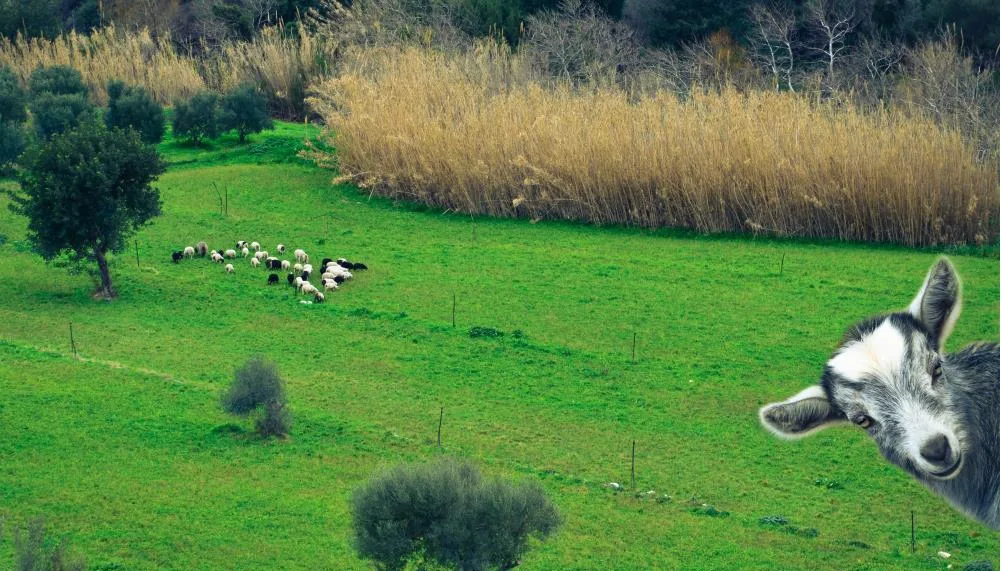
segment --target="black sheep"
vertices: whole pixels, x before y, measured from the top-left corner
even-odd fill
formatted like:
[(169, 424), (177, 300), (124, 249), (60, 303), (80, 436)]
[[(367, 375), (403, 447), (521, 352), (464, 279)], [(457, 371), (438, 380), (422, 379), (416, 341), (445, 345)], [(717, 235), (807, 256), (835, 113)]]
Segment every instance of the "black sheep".
[(287, 282), (290, 286), (294, 284), (294, 281), (295, 277), (293, 273), (288, 273), (287, 276)]
[(301, 277), (303, 281), (308, 281), (310, 274), (310, 272), (308, 271), (304, 271), (301, 273)]
[(344, 282), (346, 278), (340, 275), (336, 275), (333, 279), (338, 284), (340, 284)]
[(329, 262), (332, 262), (333, 260), (329, 258), (324, 258), (321, 263), (320, 267), (323, 268), (325, 268)]
[(351, 270), (353, 269), (353, 264), (347, 260), (343, 258), (339, 258), (336, 262), (338, 265), (346, 269)]
[(183, 251), (176, 251), (172, 253), (172, 259), (174, 263), (179, 263), (180, 260), (183, 259)]
[(273, 285), (279, 283), (279, 277), (277, 274), (273, 273), (269, 275), (268, 280), (268, 285)]
[(353, 265), (353, 269), (356, 270), (367, 270), (368, 268), (365, 264), (361, 263), (354, 263)]
[(267, 265), (269, 269), (281, 269), (281, 260), (277, 259), (272, 259), (267, 261)]

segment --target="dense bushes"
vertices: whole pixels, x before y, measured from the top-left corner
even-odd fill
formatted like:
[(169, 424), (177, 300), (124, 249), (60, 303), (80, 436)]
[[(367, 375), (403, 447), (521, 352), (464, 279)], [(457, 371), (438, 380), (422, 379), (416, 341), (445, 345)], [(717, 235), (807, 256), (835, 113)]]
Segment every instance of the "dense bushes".
[(223, 394), (221, 401), (223, 409), (232, 414), (244, 417), (257, 413), (255, 424), (258, 433), (264, 436), (283, 436), (287, 435), (291, 420), (284, 388), (284, 383), (280, 376), (276, 365), (259, 356), (254, 356), (241, 367), (235, 371), (233, 383), (227, 392)]
[(257, 88), (249, 84), (243, 84), (227, 93), (223, 97), (220, 105), (219, 124), (222, 131), (236, 130), (241, 143), (245, 141), (247, 134), (258, 133), (265, 129), (273, 129), (273, 124), (268, 114), (267, 101)]
[(27, 117), (26, 108), (26, 97), (24, 92), (13, 73), (6, 67), (0, 67), (0, 175), (8, 170), (9, 166), (20, 154), (25, 147), (24, 124)]
[(29, 81), (29, 88), (31, 95), (30, 107), (37, 136), (43, 139), (47, 139), (58, 133), (70, 130), (93, 116), (96, 110), (88, 98), (88, 92), (80, 73), (71, 67), (58, 65), (50, 67), (41, 67), (34, 70)]
[(512, 484), (498, 479), (484, 478), (473, 464), (467, 461), (441, 460), (431, 464), (402, 465), (374, 478), (354, 493), (351, 506), (355, 534), (354, 543), (360, 557), (375, 561), (380, 568), (389, 570), (402, 569), (414, 558), (421, 558), (465, 571), (513, 567), (527, 549), (529, 536), (545, 539), (556, 531), (561, 522), (558, 512), (537, 483)]
[(105, 116), (105, 121), (109, 128), (134, 128), (139, 132), (141, 138), (144, 142), (152, 144), (159, 143), (163, 138), (165, 127), (165, 120), (162, 106), (155, 101), (145, 89), (137, 86), (126, 86), (123, 82), (115, 81), (109, 83), (107, 90), (109, 98), (108, 110)]
[(226, 93), (220, 98), (218, 94), (206, 91), (197, 94), (189, 100), (176, 102), (174, 108), (173, 130), (175, 137), (185, 137), (197, 145), (205, 139), (211, 139), (231, 130), (236, 130), (241, 143), (245, 141), (248, 134), (260, 132), (265, 129), (273, 129), (273, 123), (268, 114), (268, 104), (266, 99), (258, 89), (250, 84), (243, 84)]
[(179, 138), (183, 137), (198, 145), (204, 138), (215, 138), (219, 135), (218, 112), (218, 95), (212, 92), (205, 91), (195, 94), (190, 100), (174, 102), (173, 135)]

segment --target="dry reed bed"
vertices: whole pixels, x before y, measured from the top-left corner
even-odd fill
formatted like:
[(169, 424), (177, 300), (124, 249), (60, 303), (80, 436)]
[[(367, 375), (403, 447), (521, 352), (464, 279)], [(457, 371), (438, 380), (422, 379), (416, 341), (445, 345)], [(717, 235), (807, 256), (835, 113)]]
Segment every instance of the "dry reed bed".
[(205, 86), (194, 59), (177, 52), (168, 38), (153, 38), (147, 30), (122, 34), (111, 25), (87, 35), (71, 32), (52, 39), (18, 37), (13, 41), (0, 37), (0, 66), (8, 65), (25, 85), (31, 72), (39, 66), (67, 65), (79, 70), (98, 104), (107, 103), (106, 85), (111, 79), (145, 87), (159, 102), (168, 104), (179, 98), (188, 97)]
[(311, 103), (326, 121), (337, 148), (336, 158), (318, 152), (313, 155), (323, 165), (335, 158), (343, 173), (379, 194), (418, 200), (438, 207), (487, 215), (576, 220), (656, 227), (684, 227), (706, 232), (741, 231), (922, 245), (996, 242), (998, 233), (998, 175), (994, 165), (978, 164), (959, 134), (895, 113), (865, 114), (783, 93), (694, 93), (684, 100), (664, 91), (632, 101), (616, 90), (579, 91), (510, 80), (517, 56), (485, 50), (457, 57), (412, 49), (361, 60), (339, 77), (320, 84)]

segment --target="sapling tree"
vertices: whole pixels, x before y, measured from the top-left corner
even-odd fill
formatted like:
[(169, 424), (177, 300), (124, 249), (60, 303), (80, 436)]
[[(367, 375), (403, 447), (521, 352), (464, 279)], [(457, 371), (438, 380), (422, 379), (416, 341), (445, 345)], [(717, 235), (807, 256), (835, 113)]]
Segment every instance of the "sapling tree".
[(254, 85), (244, 84), (224, 95), (220, 105), (219, 120), (222, 131), (236, 130), (241, 143), (245, 141), (247, 134), (258, 133), (265, 129), (273, 129), (273, 124), (268, 114), (266, 99)]
[(108, 129), (98, 120), (90, 120), (64, 133), (56, 134), (28, 149), (22, 157), (19, 174), (20, 190), (9, 192), (13, 202), (9, 207), (16, 213), (28, 218), (28, 240), (43, 258), (51, 260), (65, 254), (76, 260), (89, 260), (97, 263), (100, 276), (99, 296), (109, 300), (115, 296), (108, 264), (108, 253), (124, 251), (129, 237), (161, 212), (160, 193), (150, 185), (164, 170), (164, 164), (153, 147), (143, 144), (135, 130)]

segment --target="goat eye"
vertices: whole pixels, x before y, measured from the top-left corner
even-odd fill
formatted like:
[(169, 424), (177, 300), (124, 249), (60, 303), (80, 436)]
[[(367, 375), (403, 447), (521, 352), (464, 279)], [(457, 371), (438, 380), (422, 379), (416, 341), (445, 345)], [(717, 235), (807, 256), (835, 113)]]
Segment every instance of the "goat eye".
[(939, 381), (942, 375), (942, 370), (941, 361), (936, 360), (932, 370), (932, 382), (933, 384)]
[(870, 416), (866, 415), (859, 415), (854, 418), (854, 422), (864, 429), (868, 429), (872, 425), (874, 421)]

